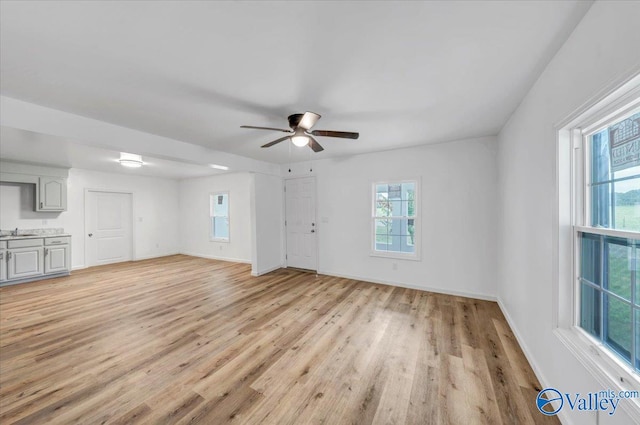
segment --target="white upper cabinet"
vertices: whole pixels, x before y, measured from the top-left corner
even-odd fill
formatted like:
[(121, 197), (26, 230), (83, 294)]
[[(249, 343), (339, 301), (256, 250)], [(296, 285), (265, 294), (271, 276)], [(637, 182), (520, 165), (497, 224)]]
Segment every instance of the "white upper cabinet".
[(36, 211), (65, 211), (67, 204), (67, 188), (66, 179), (54, 177), (39, 177), (39, 184), (38, 197), (36, 205)]
[(31, 184), (35, 189), (35, 211), (42, 212), (57, 212), (66, 211), (67, 207), (67, 180), (70, 170), (61, 168), (20, 163), (0, 160), (0, 182)]

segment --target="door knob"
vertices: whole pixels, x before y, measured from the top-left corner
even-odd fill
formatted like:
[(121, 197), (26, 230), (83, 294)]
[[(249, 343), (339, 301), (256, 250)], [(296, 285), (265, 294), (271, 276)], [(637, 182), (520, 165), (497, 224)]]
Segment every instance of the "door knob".
[(91, 233), (89, 233), (88, 236), (91, 237), (94, 235)]
[(315, 233), (315, 230), (313, 229), (312, 228), (311, 233)]

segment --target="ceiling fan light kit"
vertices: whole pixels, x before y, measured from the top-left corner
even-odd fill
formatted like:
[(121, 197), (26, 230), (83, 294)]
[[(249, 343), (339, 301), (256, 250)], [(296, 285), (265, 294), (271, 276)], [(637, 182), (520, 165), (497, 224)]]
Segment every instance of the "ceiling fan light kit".
[(298, 147), (302, 147), (305, 146), (309, 144), (309, 139), (308, 137), (303, 135), (304, 136), (293, 136), (292, 135), (291, 140), (294, 145)]
[(319, 152), (325, 149), (312, 136), (332, 137), (339, 138), (358, 139), (360, 133), (352, 132), (348, 132), (324, 130), (318, 130), (310, 131), (321, 117), (319, 114), (307, 111), (303, 114), (293, 114), (288, 117), (289, 126), (291, 130), (268, 127), (248, 126), (244, 125), (240, 127), (243, 128), (278, 131), (290, 134), (261, 146), (267, 148), (286, 140), (290, 140), (294, 145), (299, 147), (308, 146), (315, 152)]

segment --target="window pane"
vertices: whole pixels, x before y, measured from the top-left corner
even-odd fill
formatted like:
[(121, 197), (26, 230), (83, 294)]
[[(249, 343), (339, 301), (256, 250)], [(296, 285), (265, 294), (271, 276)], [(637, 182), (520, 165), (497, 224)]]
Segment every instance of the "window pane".
[(607, 272), (607, 276), (604, 287), (610, 291), (630, 301), (631, 299), (631, 263), (632, 247), (627, 245), (626, 240), (618, 238), (609, 237), (605, 237), (605, 248), (607, 255), (605, 266)]
[(609, 295), (604, 294), (605, 300), (605, 335), (604, 342), (611, 348), (627, 361), (630, 362), (632, 327), (631, 306)]
[(390, 215), (393, 216), (402, 216), (402, 201), (398, 199), (391, 199), (389, 203)]
[[(614, 194), (615, 200), (615, 227), (621, 229), (636, 231), (640, 231), (640, 177), (632, 179), (613, 183), (615, 190)], [(640, 169), (636, 172), (640, 173)]]
[(388, 201), (384, 200), (379, 200), (377, 201), (376, 202), (376, 211), (375, 213), (376, 217), (386, 217), (391, 216), (391, 211), (390, 206)]
[(640, 245), (637, 240), (634, 249), (635, 254), (632, 259), (631, 269), (635, 271), (635, 280), (636, 284), (635, 295), (635, 304), (640, 306)]
[(636, 358), (636, 362), (635, 368), (639, 370), (640, 370), (640, 309), (635, 309), (635, 335), (636, 347), (635, 352)]
[(612, 171), (616, 172), (623, 171), (635, 166), (640, 166), (640, 151), (637, 144), (640, 140), (640, 111), (612, 125), (607, 129), (609, 138)]
[(402, 252), (411, 253), (415, 253), (415, 245), (413, 244), (407, 243), (411, 240), (409, 235), (404, 235), (400, 238), (402, 238), (401, 243), (401, 248)]
[(214, 231), (213, 234), (214, 238), (219, 239), (229, 239), (229, 221), (228, 217), (213, 217), (213, 227)]
[(600, 340), (600, 302), (601, 304), (600, 292), (594, 288), (584, 283), (581, 284), (580, 299), (580, 326), (587, 332)]
[(380, 185), (376, 185), (376, 195), (377, 199), (380, 199), (380, 196), (384, 197), (384, 199), (387, 199), (388, 197), (388, 185), (384, 184), (378, 184)]
[(612, 228), (640, 231), (640, 111), (631, 116), (614, 124), (590, 137), (591, 167), (591, 225)]
[(601, 285), (601, 253), (601, 236), (592, 234), (581, 233), (581, 277), (597, 285)]
[(414, 219), (375, 219), (375, 250), (380, 251), (386, 251), (412, 253), (415, 252), (414, 240), (415, 235), (411, 233), (415, 231)]
[(228, 216), (228, 194), (217, 194), (213, 196), (213, 216), (220, 216), (224, 217)]
[(407, 245), (414, 246), (415, 244), (415, 221), (414, 219), (411, 219), (407, 220), (407, 230), (409, 235), (407, 241)]
[(389, 251), (402, 252), (401, 249), (401, 236), (399, 235), (390, 235), (389, 239), (390, 243), (391, 244), (387, 247)]
[(403, 183), (402, 186), (403, 193), (411, 192), (415, 192), (415, 183), (413, 182), (406, 182), (408, 183)]
[(376, 219), (375, 222), (375, 230), (376, 250), (387, 250), (388, 248), (387, 246), (390, 242), (389, 237), (389, 233), (391, 226), (391, 221), (386, 219)]

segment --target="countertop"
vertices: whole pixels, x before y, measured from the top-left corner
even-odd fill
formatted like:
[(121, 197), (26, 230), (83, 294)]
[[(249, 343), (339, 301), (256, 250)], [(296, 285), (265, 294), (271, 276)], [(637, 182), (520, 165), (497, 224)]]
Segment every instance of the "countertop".
[(71, 235), (69, 234), (64, 233), (60, 234), (42, 234), (38, 235), (34, 234), (24, 235), (16, 235), (18, 236), (6, 235), (0, 236), (0, 241), (5, 240), (9, 240), (30, 239), (45, 238), (66, 237), (70, 237)]

